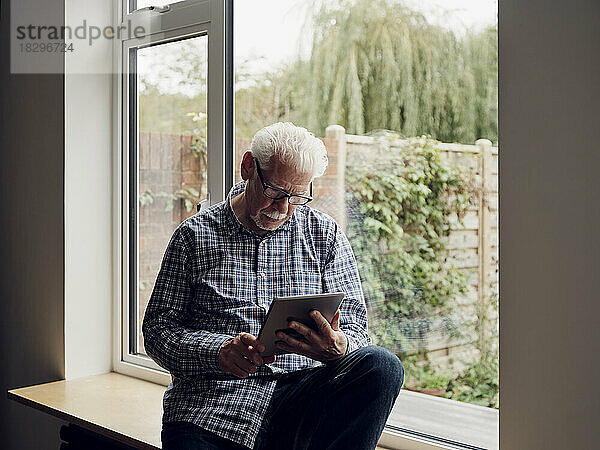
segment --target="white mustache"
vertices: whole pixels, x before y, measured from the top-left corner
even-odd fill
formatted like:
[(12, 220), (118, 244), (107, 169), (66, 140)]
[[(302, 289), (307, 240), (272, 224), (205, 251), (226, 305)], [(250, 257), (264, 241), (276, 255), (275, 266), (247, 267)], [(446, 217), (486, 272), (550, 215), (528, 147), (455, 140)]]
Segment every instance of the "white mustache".
[(262, 215), (263, 214), (270, 218), (274, 220), (282, 220), (287, 217), (287, 214), (278, 213), (277, 211), (262, 211)]

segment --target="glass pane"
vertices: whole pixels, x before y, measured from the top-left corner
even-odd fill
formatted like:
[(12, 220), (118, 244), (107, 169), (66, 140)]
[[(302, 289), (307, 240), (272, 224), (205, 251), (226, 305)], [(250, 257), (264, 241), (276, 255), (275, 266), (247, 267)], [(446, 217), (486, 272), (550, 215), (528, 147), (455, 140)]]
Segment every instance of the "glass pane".
[[(369, 328), (373, 343), (386, 347), (398, 355), (407, 369), (404, 389), (446, 398), (449, 409), (428, 410), (424, 403), (395, 409), (389, 421), (399, 427), (487, 448), (497, 448), (498, 398), (498, 243), (497, 24), (496, 1), (379, 1), (355, 0), (340, 3), (303, 0), (288, 2), (236, 0), (234, 4), (236, 135), (236, 182), (239, 178), (239, 164), (256, 130), (277, 121), (289, 121), (307, 128), (325, 141), (330, 161), (326, 174), (315, 181), (315, 201), (309, 205), (332, 215), (345, 230), (357, 258), (369, 314)], [(475, 433), (461, 434), (460, 429), (469, 430), (467, 419), (451, 408), (464, 402), (487, 407), (482, 414), (483, 439), (476, 442)]]
[(207, 71), (208, 65), (207, 36), (200, 37), (137, 49), (137, 86), (139, 110), (138, 202), (139, 210), (138, 245), (138, 296), (137, 315), (138, 353), (144, 353), (141, 325), (144, 311), (152, 291), (165, 249), (174, 230), (182, 221), (195, 213), (197, 203), (206, 197), (207, 189), (206, 157), (207, 117)]

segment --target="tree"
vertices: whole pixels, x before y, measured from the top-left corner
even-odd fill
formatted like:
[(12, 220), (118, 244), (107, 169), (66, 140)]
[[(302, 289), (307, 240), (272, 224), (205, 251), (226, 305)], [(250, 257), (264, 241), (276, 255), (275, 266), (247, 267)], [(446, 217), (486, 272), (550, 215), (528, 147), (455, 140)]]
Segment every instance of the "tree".
[[(270, 110), (279, 112), (279, 119), (291, 120), (321, 135), (329, 124), (342, 124), (349, 133), (361, 134), (379, 129), (395, 130), (405, 136), (429, 135), (441, 141), (470, 143), (485, 137), (497, 143), (497, 58), (496, 27), (490, 28), (480, 33), (468, 33), (460, 39), (453, 32), (429, 23), (424, 16), (393, 0), (347, 0), (334, 3), (324, 3), (316, 9), (313, 19), (313, 46), (309, 61), (298, 61), (255, 91), (277, 103)], [(244, 94), (251, 98), (253, 93), (250, 89)], [(276, 99), (269, 93), (280, 92)]]
[(143, 49), (138, 55), (139, 97), (139, 126), (141, 131), (164, 132), (178, 134), (197, 134), (198, 122), (191, 120), (199, 114), (207, 114), (207, 41), (205, 36)]
[[(300, 60), (266, 73), (257, 73), (247, 70), (247, 64), (243, 62), (236, 67), (236, 137), (251, 137), (261, 126), (278, 121), (291, 121), (321, 135), (329, 124), (341, 124), (349, 133), (362, 134), (382, 129), (395, 131), (406, 137), (427, 135), (444, 142), (474, 143), (478, 138), (487, 138), (497, 144), (497, 26), (478, 32), (469, 31), (463, 36), (429, 22), (425, 16), (408, 8), (397, 0), (343, 0), (326, 2), (315, 0), (307, 30), (312, 33), (312, 49), (308, 60)], [(147, 130), (178, 132), (188, 132), (188, 112), (206, 112), (206, 56), (205, 41), (182, 42), (153, 61), (153, 75), (142, 80), (140, 127)], [(177, 83), (168, 80), (178, 80), (179, 89), (172, 87)]]

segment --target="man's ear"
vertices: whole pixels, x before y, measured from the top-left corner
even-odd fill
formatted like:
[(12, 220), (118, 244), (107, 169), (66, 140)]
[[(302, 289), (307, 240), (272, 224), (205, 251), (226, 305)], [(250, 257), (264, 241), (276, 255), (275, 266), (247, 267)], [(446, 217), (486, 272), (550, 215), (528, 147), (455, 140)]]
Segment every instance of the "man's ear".
[(255, 168), (254, 158), (251, 151), (247, 151), (243, 156), (241, 164), (241, 176), (243, 180), (249, 180), (253, 176)]

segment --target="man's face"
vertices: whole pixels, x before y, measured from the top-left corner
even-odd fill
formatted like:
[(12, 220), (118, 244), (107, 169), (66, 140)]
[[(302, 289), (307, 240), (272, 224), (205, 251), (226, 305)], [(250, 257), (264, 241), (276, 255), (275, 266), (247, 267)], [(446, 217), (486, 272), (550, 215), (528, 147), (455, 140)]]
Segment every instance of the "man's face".
[[(289, 204), (287, 197), (277, 200), (269, 198), (264, 195), (263, 186), (258, 174), (255, 161), (253, 174), (248, 181), (245, 194), (248, 211), (250, 218), (259, 229), (266, 231), (271, 231), (276, 229), (289, 219), (297, 206)], [(312, 174), (300, 174), (292, 167), (282, 164), (277, 160), (271, 162), (271, 166), (268, 170), (263, 168), (261, 170), (265, 183), (277, 188), (282, 189), (291, 194), (308, 195)]]

